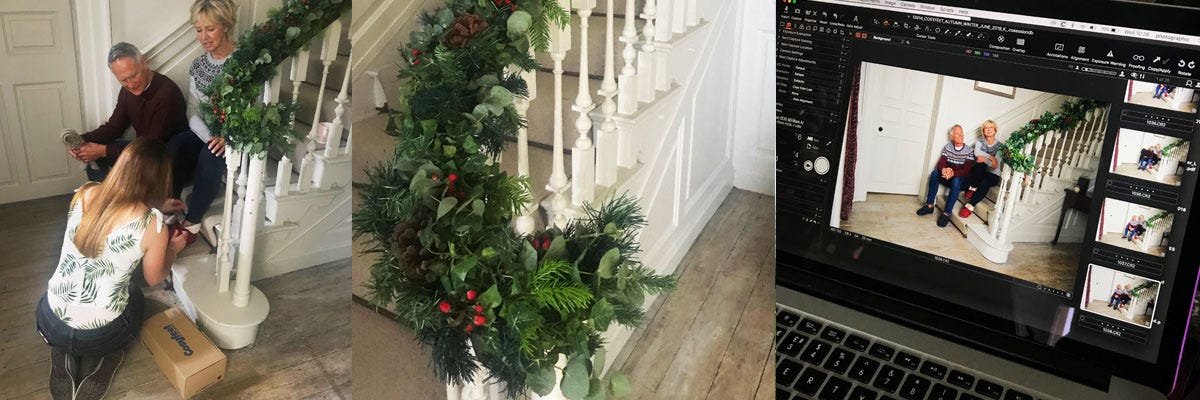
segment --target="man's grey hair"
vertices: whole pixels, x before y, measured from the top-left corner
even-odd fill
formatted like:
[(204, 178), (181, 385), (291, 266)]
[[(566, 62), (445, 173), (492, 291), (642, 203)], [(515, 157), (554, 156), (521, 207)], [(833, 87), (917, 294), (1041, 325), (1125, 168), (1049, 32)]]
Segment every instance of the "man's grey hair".
[(131, 58), (137, 61), (141, 61), (142, 57), (142, 54), (137, 47), (132, 44), (125, 42), (121, 42), (112, 46), (112, 47), (108, 53), (107, 60), (108, 64), (111, 64), (121, 58)]
[(965, 131), (963, 127), (959, 124), (954, 124), (947, 132), (948, 136), (953, 134), (954, 133), (954, 129), (957, 128), (961, 131)]

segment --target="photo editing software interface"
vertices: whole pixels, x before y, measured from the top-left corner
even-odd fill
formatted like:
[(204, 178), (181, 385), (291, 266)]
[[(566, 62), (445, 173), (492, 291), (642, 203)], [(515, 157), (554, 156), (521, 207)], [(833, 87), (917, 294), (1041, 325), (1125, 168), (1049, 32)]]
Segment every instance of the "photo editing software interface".
[(777, 1), (777, 240), (780, 251), (815, 259), (850, 273), (888, 283), (1045, 333), (1039, 343), (1093, 346), (1152, 363), (1157, 361), (1167, 315), (1190, 311), (1167, 307), (1172, 291), (1194, 291), (1193, 279), (1178, 279), (1179, 259), (1192, 200), (1200, 151), (1189, 145), (1196, 138), (1200, 75), (1196, 38), (1137, 29), (890, 0)]

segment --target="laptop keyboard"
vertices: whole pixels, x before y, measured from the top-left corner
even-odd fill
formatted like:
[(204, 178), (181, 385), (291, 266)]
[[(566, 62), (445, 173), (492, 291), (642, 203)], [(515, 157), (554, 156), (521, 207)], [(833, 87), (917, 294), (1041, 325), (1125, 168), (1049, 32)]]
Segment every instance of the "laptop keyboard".
[(819, 399), (826, 400), (1034, 400), (1033, 392), (942, 360), (885, 341), (873, 336), (847, 328), (785, 306), (777, 304), (775, 337), (776, 347), (776, 400)]

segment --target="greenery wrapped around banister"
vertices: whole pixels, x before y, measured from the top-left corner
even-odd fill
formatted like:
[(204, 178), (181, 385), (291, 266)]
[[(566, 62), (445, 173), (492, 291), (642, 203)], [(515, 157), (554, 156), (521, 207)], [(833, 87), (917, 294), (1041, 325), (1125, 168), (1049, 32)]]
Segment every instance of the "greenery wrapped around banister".
[[(618, 373), (602, 380), (600, 373), (604, 365), (604, 334), (613, 323), (636, 328), (643, 316), (645, 297), (674, 288), (675, 277), (660, 275), (639, 262), (637, 233), (646, 222), (635, 200), (624, 196), (584, 208), (583, 215), (561, 229), (553, 228), (524, 237), (510, 229), (511, 221), (531, 202), (528, 178), (509, 176), (491, 161), (526, 123), (513, 105), (529, 94), (520, 73), (539, 67), (529, 53), (530, 47), (546, 49), (550, 31), (567, 25), (568, 13), (554, 0), (450, 0), (444, 7), (420, 16), (420, 27), (400, 50), (403, 58), (398, 109), (389, 118), (388, 134), (398, 137), (392, 158), (368, 169), (368, 182), (359, 189), (363, 205), (353, 215), (354, 236), (366, 240), (369, 252), (378, 254), (367, 285), (371, 303), (395, 311), (397, 322), (415, 331), (419, 340), (430, 348), (435, 375), (455, 385), (474, 381), (479, 371), (490, 381), (502, 383), (511, 397), (522, 396), (530, 390), (544, 396), (558, 386), (565, 397), (573, 399), (621, 396), (629, 392), (629, 379)], [(565, 355), (565, 367), (555, 365)]]
[(1035, 169), (1035, 157), (1031, 154), (1024, 154), (1023, 150), (1026, 145), (1037, 140), (1037, 138), (1050, 131), (1063, 131), (1071, 129), (1086, 121), (1086, 116), (1090, 111), (1104, 107), (1108, 103), (1087, 99), (1078, 99), (1065, 102), (1058, 113), (1046, 112), (1039, 118), (1033, 120), (1012, 132), (1007, 140), (1003, 142), (1001, 149), (1003, 153), (1002, 161), (1018, 172), (1029, 173)]
[(263, 83), (275, 76), (279, 64), (286, 58), (294, 55), (325, 28), (351, 9), (351, 0), (285, 0), (280, 8), (270, 11), (265, 21), (254, 26), (239, 37), (236, 49), (224, 63), (223, 71), (205, 91), (211, 100), (208, 107), (200, 107), (206, 123), (213, 132), (225, 138), (229, 146), (240, 152), (256, 156), (263, 156), (269, 148), (287, 146), (291, 140), (301, 137), (290, 128), (293, 105), (285, 102), (266, 104), (261, 103)]
[(1165, 217), (1170, 214), (1166, 210), (1155, 215), (1148, 219), (1145, 223), (1147, 227), (1154, 228), (1157, 221)]
[(1185, 144), (1187, 141), (1184, 139), (1180, 139), (1167, 146), (1162, 149), (1162, 156), (1170, 156), (1169, 152), (1174, 149), (1181, 145)]

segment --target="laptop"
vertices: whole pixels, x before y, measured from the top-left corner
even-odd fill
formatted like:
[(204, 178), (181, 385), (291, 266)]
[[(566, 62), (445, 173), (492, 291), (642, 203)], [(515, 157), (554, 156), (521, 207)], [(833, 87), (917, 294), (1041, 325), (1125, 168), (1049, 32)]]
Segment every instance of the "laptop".
[(1163, 399), (1181, 389), (1180, 367), (1200, 268), (1200, 215), (1195, 215), (1200, 91), (1200, 13), (1193, 9), (1127, 2), (926, 2), (883, 0), (776, 0), (777, 194), (776, 399)]

